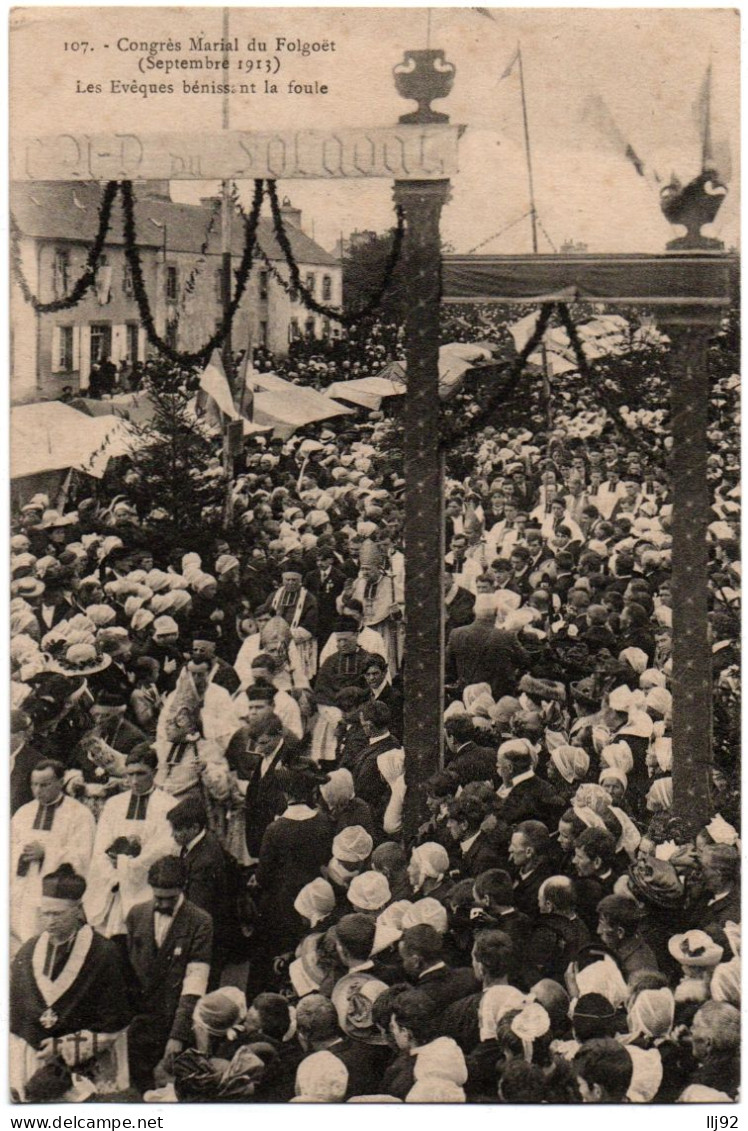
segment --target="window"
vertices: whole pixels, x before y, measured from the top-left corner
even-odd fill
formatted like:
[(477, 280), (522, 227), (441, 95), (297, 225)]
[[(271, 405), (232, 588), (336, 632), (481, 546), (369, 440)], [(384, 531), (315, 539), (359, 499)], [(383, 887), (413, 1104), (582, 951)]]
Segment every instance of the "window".
[(296, 318), (291, 318), (289, 324), (289, 342), (297, 341), (300, 335), (298, 319)]
[(74, 369), (74, 338), (73, 340), (74, 330), (73, 326), (58, 326), (58, 350), (56, 360), (56, 371), (68, 373)]
[(307, 290), (310, 294), (314, 295), (315, 289), (315, 277), (314, 273), (307, 273), (305, 280), (305, 285)]
[(90, 327), (90, 354), (91, 364), (109, 359), (111, 355), (111, 341), (112, 333), (110, 323), (92, 323)]
[(332, 278), (328, 275), (324, 275), (322, 281), (322, 301), (330, 301), (332, 297)]
[(70, 251), (67, 249), (59, 249), (55, 251), (53, 266), (53, 288), (56, 299), (67, 297), (70, 281)]
[(259, 296), (260, 300), (267, 300), (268, 296), (268, 272), (265, 270), (259, 272)]
[(165, 289), (167, 301), (176, 302), (178, 297), (178, 278), (177, 267), (174, 265), (167, 265), (166, 272), (166, 284)]
[(330, 337), (330, 330), (331, 326), (330, 321), (327, 317), (322, 320), (322, 337), (326, 339)]
[(176, 319), (167, 320), (165, 338), (168, 345), (171, 349), (177, 349), (177, 331), (178, 325)]
[(268, 325), (267, 321), (261, 321), (259, 324), (259, 330), (260, 344), (262, 348), (267, 348), (268, 336)]
[(314, 317), (310, 317), (306, 319), (305, 326), (305, 333), (308, 338), (315, 338), (315, 321)]
[(126, 359), (130, 362), (137, 362), (139, 359), (139, 325), (136, 323), (126, 323)]
[(222, 269), (215, 269), (214, 275), (215, 297), (218, 303), (222, 303), (223, 299)]
[(134, 294), (134, 288), (131, 268), (130, 264), (126, 261), (123, 268), (123, 275), (122, 286), (123, 294), (128, 297), (132, 297)]

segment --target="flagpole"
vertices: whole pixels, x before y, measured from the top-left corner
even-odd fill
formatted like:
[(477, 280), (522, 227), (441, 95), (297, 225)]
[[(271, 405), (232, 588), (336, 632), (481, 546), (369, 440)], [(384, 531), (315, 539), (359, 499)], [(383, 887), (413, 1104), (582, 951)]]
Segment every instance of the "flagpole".
[(532, 249), (534, 254), (538, 253), (537, 221), (530, 140), (524, 79), (521, 47), (518, 43), (517, 51), (523, 119), (524, 136), (529, 190), (532, 239)]
[[(222, 238), (222, 271), (221, 276), (222, 310), (224, 321), (227, 319), (231, 304), (231, 280), (232, 274), (231, 245), (233, 210), (230, 191), (230, 180), (223, 180), (222, 185), (221, 232)], [(231, 326), (229, 324), (222, 348), (223, 363), (230, 389), (234, 389), (234, 375)], [(225, 69), (228, 62), (228, 53), (226, 49), (229, 35), (229, 9), (225, 7), (222, 14), (223, 64)], [(229, 95), (225, 91), (222, 98), (222, 130), (229, 130)]]
[[(521, 47), (518, 43), (517, 56), (519, 67), (519, 73), (524, 135), (530, 203), (530, 211), (533, 254), (538, 254), (537, 212), (535, 200), (533, 171), (526, 97)], [(551, 386), (546, 345), (544, 339), (541, 344), (541, 355), (543, 396), (545, 403), (548, 427), (552, 427), (553, 419), (551, 397)]]
[(711, 123), (711, 95), (712, 73), (712, 64), (710, 59), (705, 78), (704, 101), (704, 114), (702, 148), (702, 172), (708, 168), (707, 162), (712, 160)]

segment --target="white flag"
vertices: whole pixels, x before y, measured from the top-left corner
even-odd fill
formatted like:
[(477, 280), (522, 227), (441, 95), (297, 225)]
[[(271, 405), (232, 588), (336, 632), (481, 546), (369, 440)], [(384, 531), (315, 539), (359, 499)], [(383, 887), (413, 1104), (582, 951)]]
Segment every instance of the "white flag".
[(219, 349), (214, 349), (210, 359), (200, 378), (200, 387), (213, 399), (224, 414), (233, 420), (238, 419), (238, 414), (234, 406), (230, 388)]

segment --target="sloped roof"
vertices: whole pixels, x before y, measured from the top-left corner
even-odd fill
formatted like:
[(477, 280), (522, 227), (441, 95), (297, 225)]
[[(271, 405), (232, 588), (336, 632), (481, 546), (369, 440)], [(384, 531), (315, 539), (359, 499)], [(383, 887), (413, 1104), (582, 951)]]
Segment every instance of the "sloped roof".
[[(11, 208), (22, 234), (37, 238), (91, 242), (97, 232), (99, 207), (102, 191), (98, 183), (45, 182), (27, 183), (15, 182), (11, 190)], [(158, 197), (139, 198), (136, 190), (136, 228), (139, 247), (162, 248), (164, 239), (163, 228), (165, 223), (167, 251), (199, 254), (211, 217), (212, 205), (179, 203)], [(286, 220), (286, 229), (296, 263), (320, 266), (338, 266), (339, 262), (306, 234)], [(283, 253), (274, 236), (272, 219), (261, 216), (258, 228), (259, 244), (271, 260), (283, 261)], [(114, 205), (107, 244), (115, 245), (124, 243), (121, 204), (119, 200)], [(244, 244), (244, 225), (241, 217), (235, 212), (232, 223), (232, 254), (240, 257)], [(221, 254), (220, 222), (215, 220), (208, 248), (210, 254)]]

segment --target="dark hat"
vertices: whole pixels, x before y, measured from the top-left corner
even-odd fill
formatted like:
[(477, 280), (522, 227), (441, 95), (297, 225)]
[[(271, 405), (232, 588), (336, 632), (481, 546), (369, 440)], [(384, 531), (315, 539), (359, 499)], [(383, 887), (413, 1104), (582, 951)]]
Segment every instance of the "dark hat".
[(179, 857), (171, 856), (165, 856), (154, 862), (148, 872), (148, 882), (153, 888), (172, 889), (178, 888), (183, 889), (186, 882), (186, 873), (184, 863)]
[(168, 812), (167, 819), (174, 829), (186, 828), (193, 825), (198, 825), (202, 828), (207, 827), (207, 814), (202, 800), (197, 797), (188, 796)]
[(254, 684), (247, 688), (245, 693), (248, 702), (262, 702), (268, 704), (274, 702), (275, 689), (271, 687), (260, 684)]
[(564, 685), (560, 682), (536, 678), (526, 673), (519, 682), (519, 690), (531, 697), (543, 700), (562, 703), (566, 702), (566, 693)]
[(375, 921), (365, 914), (357, 912), (343, 916), (334, 928), (334, 934), (337, 939), (346, 949), (351, 949), (355, 954), (362, 953), (367, 947), (370, 954), (373, 945), (376, 928)]
[(353, 617), (341, 615), (336, 618), (335, 623), (335, 632), (340, 633), (352, 633), (357, 634), (359, 630), (359, 622)]
[(117, 707), (126, 705), (129, 698), (129, 692), (122, 688), (114, 686), (110, 687), (104, 687), (95, 694), (96, 705), (101, 706)]
[(613, 1005), (604, 995), (597, 993), (587, 993), (579, 997), (574, 1008), (573, 1017), (574, 1021), (581, 1018), (590, 1019), (608, 1019), (616, 1016), (616, 1011)]
[(217, 642), (220, 638), (220, 631), (217, 625), (209, 621), (203, 621), (193, 626), (190, 636), (192, 641), (201, 640), (208, 642)]
[(673, 866), (665, 861), (650, 857), (638, 859), (628, 870), (629, 882), (634, 894), (645, 902), (664, 908), (672, 908), (682, 903), (685, 893), (681, 882)]
[(63, 863), (53, 872), (48, 874), (42, 878), (42, 896), (50, 898), (62, 899), (77, 902), (81, 900), (86, 889), (86, 882), (84, 878), (76, 873), (71, 864)]

